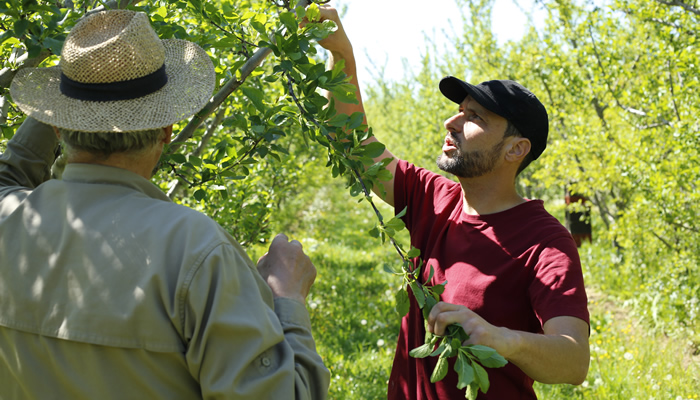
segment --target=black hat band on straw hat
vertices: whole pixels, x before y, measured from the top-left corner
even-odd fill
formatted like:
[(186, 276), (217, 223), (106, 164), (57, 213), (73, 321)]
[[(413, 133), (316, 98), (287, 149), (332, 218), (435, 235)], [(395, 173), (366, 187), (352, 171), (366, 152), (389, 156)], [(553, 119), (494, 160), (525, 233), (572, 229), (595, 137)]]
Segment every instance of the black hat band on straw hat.
[(68, 97), (80, 100), (93, 101), (110, 101), (127, 100), (139, 98), (155, 92), (162, 88), (169, 81), (165, 71), (164, 63), (159, 69), (152, 73), (132, 80), (106, 83), (84, 83), (73, 80), (61, 73), (60, 89), (61, 93)]

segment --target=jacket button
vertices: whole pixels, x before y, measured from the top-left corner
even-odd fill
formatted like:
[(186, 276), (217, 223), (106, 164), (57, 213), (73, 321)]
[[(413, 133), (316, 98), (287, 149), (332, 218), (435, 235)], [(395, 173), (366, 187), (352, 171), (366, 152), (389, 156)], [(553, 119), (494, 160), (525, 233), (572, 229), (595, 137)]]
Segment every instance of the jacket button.
[(269, 367), (271, 363), (270, 359), (266, 357), (262, 358), (261, 362), (264, 367)]

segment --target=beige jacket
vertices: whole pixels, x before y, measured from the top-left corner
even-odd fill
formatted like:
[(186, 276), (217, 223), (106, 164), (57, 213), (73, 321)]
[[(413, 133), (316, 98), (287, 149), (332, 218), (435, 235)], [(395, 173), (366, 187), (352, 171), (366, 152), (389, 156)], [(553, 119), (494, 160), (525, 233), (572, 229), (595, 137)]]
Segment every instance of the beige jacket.
[(84, 164), (68, 164), (61, 180), (48, 180), (57, 144), (52, 129), (28, 117), (0, 158), (0, 399), (325, 399), (330, 375), (315, 349), (308, 312), (303, 304), (290, 299), (275, 299), (246, 253), (217, 223), (199, 212), (173, 203), (151, 182), (123, 169)]

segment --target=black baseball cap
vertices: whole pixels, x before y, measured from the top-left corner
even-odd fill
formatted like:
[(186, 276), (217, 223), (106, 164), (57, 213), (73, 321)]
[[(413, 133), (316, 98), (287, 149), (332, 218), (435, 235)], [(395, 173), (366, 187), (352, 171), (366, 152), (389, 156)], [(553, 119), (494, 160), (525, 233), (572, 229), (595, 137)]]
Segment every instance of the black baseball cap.
[(537, 159), (546, 148), (548, 133), (548, 117), (546, 109), (533, 93), (515, 81), (507, 80), (494, 80), (483, 82), (477, 85), (472, 85), (453, 76), (449, 76), (442, 79), (439, 84), (440, 90), (444, 96), (460, 105), (469, 94), (476, 102), (490, 111), (506, 119), (515, 126), (522, 135), (530, 140), (533, 159)]

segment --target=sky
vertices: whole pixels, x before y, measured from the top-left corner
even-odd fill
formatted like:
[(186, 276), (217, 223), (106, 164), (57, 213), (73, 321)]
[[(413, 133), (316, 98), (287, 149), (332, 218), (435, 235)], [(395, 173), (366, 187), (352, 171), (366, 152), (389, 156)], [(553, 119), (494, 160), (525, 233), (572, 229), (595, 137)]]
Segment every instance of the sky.
[[(343, 25), (352, 43), (355, 52), (360, 83), (369, 83), (373, 75), (367, 69), (374, 69), (373, 64), (386, 67), (385, 76), (400, 79), (404, 71), (404, 59), (412, 66), (420, 66), (420, 57), (426, 34), (440, 44), (446, 43), (442, 31), (462, 33), (462, 23), (460, 11), (453, 0), (334, 0), (330, 4), (341, 10), (347, 5), (347, 11), (342, 17)], [(537, 26), (543, 25), (544, 12), (534, 4), (534, 0), (496, 0), (493, 8), (492, 27), (499, 41), (517, 40), (524, 34), (527, 17), (523, 10), (531, 12)]]

